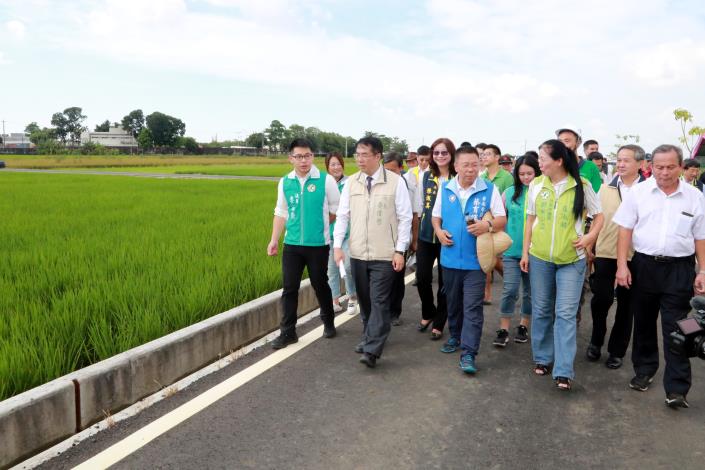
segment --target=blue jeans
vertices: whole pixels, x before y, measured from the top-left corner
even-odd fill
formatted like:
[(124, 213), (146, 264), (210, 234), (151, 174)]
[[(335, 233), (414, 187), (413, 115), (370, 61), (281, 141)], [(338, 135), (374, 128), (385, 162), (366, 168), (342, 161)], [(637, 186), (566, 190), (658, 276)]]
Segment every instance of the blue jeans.
[(442, 268), (447, 300), (448, 320), (450, 336), (460, 342), (463, 355), (468, 353), (474, 357), (478, 354), (484, 319), (483, 310), (484, 289), (486, 276), (482, 270), (462, 270), (447, 268)]
[(586, 261), (582, 259), (570, 264), (559, 265), (530, 256), (529, 271), (532, 293), (532, 333), (531, 340), (534, 363), (548, 365), (553, 364), (553, 377), (574, 378), (573, 364), (576, 352), (576, 317), (586, 269)]
[(504, 271), (503, 276), (503, 288), (499, 313), (500, 317), (509, 318), (513, 317), (515, 309), (519, 296), (519, 288), (521, 283), (522, 291), (521, 314), (524, 317), (530, 317), (532, 313), (531, 296), (531, 285), (528, 273), (522, 272), (519, 266), (519, 259), (505, 256), (503, 260)]
[[(341, 282), (339, 269), (334, 260), (334, 250), (331, 246), (328, 263), (328, 278), (333, 300), (338, 300), (341, 295), (341, 291), (340, 286)], [(345, 278), (346, 294), (351, 297), (356, 295), (356, 290), (350, 263), (349, 240), (345, 239), (342, 245), (342, 249), (345, 255), (344, 264), (346, 274)]]

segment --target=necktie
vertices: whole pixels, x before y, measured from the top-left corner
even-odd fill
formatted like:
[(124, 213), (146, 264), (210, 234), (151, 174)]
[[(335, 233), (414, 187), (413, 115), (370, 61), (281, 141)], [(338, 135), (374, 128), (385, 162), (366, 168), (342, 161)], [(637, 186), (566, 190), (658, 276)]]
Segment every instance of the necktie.
[(371, 189), (373, 177), (371, 176), (367, 176), (367, 185), (368, 195), (371, 191)]

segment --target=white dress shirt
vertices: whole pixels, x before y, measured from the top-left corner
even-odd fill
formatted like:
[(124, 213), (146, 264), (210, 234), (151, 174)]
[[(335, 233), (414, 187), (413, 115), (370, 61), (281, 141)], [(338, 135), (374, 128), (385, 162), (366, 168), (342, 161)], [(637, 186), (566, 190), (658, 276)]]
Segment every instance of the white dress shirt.
[(404, 174), (403, 177), (407, 183), (409, 195), (413, 213), (420, 214), (418, 207), (416, 203), (417, 197), (417, 193), (419, 190), (419, 184), (416, 178), (416, 175), (410, 171)]
[(635, 251), (648, 255), (678, 257), (690, 256), (695, 252), (694, 241), (705, 239), (705, 199), (698, 189), (680, 180), (677, 190), (668, 196), (658, 187), (655, 178), (651, 178), (633, 187), (625, 196), (612, 221), (624, 228), (633, 230), (632, 243)]
[[(324, 197), (323, 212), (325, 242), (327, 246), (330, 243), (329, 214), (336, 212), (339, 204), (340, 194), (336, 181), (330, 174), (326, 174), (325, 189), (326, 196)], [(304, 178), (298, 176), (294, 170), (284, 177), (279, 180), (277, 192), (277, 202), (274, 211), (274, 215), (282, 218), (288, 220), (288, 204), (283, 189), (283, 182), (285, 178), (294, 179), (298, 177), (302, 194), (309, 176), (316, 178), (320, 177), (320, 172), (314, 164)]]
[[(398, 237), (395, 249), (402, 252), (406, 251), (410, 242), (411, 234), (412, 208), (407, 185), (400, 175), (395, 194), (395, 206), (398, 224), (397, 229)], [(336, 217), (336, 221), (334, 229), (334, 248), (341, 248), (348, 226), (350, 218), (350, 192), (349, 187), (351, 179), (349, 177), (342, 189)], [(386, 171), (381, 164), (378, 169), (372, 176), (372, 186), (378, 183), (380, 179), (383, 179), (383, 172)]]
[[(500, 194), (496, 185), (493, 185), (493, 189), (490, 204), (490, 212), (495, 217), (502, 216), (506, 216), (506, 211)], [(467, 188), (462, 188), (460, 185), (457, 177), (447, 184), (454, 184), (457, 189), (459, 199), (466, 202), (472, 194), (476, 192), (478, 182), (482, 178), (477, 177), (473, 183)], [(442, 218), (442, 187), (440, 187), (432, 211), (432, 217)]]

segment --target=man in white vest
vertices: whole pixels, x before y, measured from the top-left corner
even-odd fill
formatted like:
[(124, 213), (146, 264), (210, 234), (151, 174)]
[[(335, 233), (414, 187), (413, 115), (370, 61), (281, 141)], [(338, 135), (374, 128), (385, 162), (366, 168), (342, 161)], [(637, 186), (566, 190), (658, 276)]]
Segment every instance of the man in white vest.
[(349, 225), (350, 229), (349, 242), (352, 274), (355, 280), (363, 326), (362, 340), (355, 351), (362, 354), (360, 362), (373, 368), (381, 355), (391, 327), (390, 299), (396, 273), (404, 269), (404, 253), (409, 246), (411, 229), (412, 213), (407, 187), (401, 176), (384, 169), (381, 162), (384, 147), (377, 137), (364, 137), (357, 142), (355, 158), (360, 171), (349, 177), (342, 191), (334, 231), (334, 257), (337, 265), (345, 258), (341, 247)]

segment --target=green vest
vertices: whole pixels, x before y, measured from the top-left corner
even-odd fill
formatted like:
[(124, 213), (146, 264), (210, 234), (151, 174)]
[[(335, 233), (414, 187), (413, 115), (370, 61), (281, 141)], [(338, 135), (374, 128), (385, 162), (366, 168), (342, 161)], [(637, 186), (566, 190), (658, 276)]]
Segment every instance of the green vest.
[[(565, 189), (556, 202), (553, 185), (547, 176), (543, 175), (532, 181), (531, 186), (542, 186), (537, 195), (535, 204), (536, 218), (532, 231), (530, 254), (544, 261), (559, 264), (568, 264), (576, 262), (580, 257), (577, 251), (572, 244), (578, 237), (584, 230), (585, 224), (583, 215), (580, 234), (576, 229), (576, 219), (573, 213), (573, 204), (575, 196), (576, 181), (569, 175)], [(581, 178), (584, 185), (590, 184), (585, 180)]]
[(284, 244), (306, 246), (325, 246), (325, 224), (323, 210), (326, 193), (325, 186), (327, 173), (321, 171), (317, 178), (311, 177), (311, 171), (302, 189), (298, 177), (292, 178), (288, 175), (283, 178), (283, 192), (287, 202), (288, 210), (288, 216)]

